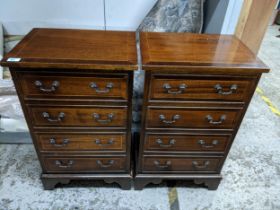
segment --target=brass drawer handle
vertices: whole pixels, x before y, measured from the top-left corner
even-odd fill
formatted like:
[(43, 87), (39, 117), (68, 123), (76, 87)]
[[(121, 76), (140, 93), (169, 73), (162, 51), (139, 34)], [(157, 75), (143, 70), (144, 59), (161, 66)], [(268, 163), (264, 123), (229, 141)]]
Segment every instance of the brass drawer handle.
[(97, 92), (95, 93), (106, 93), (110, 92), (110, 91), (113, 87), (113, 83), (109, 82), (111, 83), (107, 83), (104, 89), (99, 88), (97, 84), (95, 82), (91, 82), (89, 86)]
[(40, 91), (45, 92), (55, 92), (57, 88), (58, 88), (60, 84), (59, 81), (53, 81), (50, 88), (48, 88), (44, 87), (43, 83), (41, 81), (37, 80), (36, 80), (34, 83), (37, 88), (39, 88)]
[(212, 116), (211, 115), (207, 115), (206, 118), (210, 124), (219, 125), (217, 124), (222, 124), (226, 119), (226, 115), (223, 115), (221, 116), (219, 121), (214, 121)]
[(173, 119), (169, 121), (167, 120), (166, 119), (165, 115), (162, 114), (160, 115), (159, 116), (160, 121), (166, 124), (173, 124), (182, 117), (179, 116), (181, 115), (175, 115), (171, 118)]
[(113, 165), (115, 161), (114, 160), (110, 160), (109, 159), (108, 164), (103, 164), (102, 161), (98, 160), (95, 162), (102, 168), (108, 168), (112, 166), (113, 166)]
[(216, 84), (214, 87), (216, 90), (218, 94), (225, 95), (230, 95), (234, 93), (235, 93), (238, 88), (239, 87), (235, 84), (234, 84), (230, 86), (230, 90), (228, 91), (223, 91), (223, 87), (219, 84)]
[(160, 169), (165, 169), (170, 167), (171, 165), (171, 161), (169, 161), (169, 160), (164, 163), (166, 164), (160, 164), (160, 162), (156, 160), (155, 159), (154, 164), (155, 166)]
[(192, 164), (194, 168), (199, 169), (205, 169), (209, 166), (210, 162), (211, 161), (206, 160), (208, 161), (204, 161), (203, 164), (200, 164), (196, 161), (192, 161)]
[(179, 85), (178, 89), (177, 87), (178, 90), (176, 91), (172, 91), (173, 88), (172, 88), (170, 84), (166, 83), (163, 85), (163, 87), (166, 91), (167, 93), (172, 94), (176, 94), (174, 95), (178, 94), (182, 94), (185, 90), (187, 87), (187, 85), (183, 83)]
[(48, 112), (43, 112), (42, 114), (43, 118), (47, 119), (49, 122), (60, 122), (64, 119), (65, 115), (65, 113), (61, 112), (60, 112), (56, 118), (57, 119), (52, 118)]
[(171, 147), (175, 145), (176, 141), (175, 139), (170, 139), (168, 144), (163, 144), (163, 141), (161, 139), (157, 139), (156, 141), (157, 145), (158, 143), (160, 147), (162, 147), (166, 148)]
[(51, 138), (49, 142), (51, 143), (49, 144), (51, 144), (55, 147), (64, 147), (69, 143), (69, 139), (63, 139), (62, 143), (61, 144), (57, 144), (56, 141), (56, 139), (55, 138)]
[(94, 113), (93, 114), (93, 118), (94, 118), (96, 122), (103, 124), (106, 124), (111, 123), (114, 117), (114, 114), (113, 113), (107, 114), (107, 119), (103, 120), (99, 118), (101, 118), (100, 114)]
[(58, 160), (56, 160), (55, 163), (59, 168), (68, 168), (73, 167), (71, 166), (75, 163), (74, 162), (73, 160), (70, 160), (66, 163), (62, 161)]
[(112, 139), (110, 139), (106, 142), (108, 143), (102, 143), (101, 140), (97, 139), (95, 140), (95, 144), (96, 144), (100, 146), (110, 146), (114, 144), (114, 140)]
[(211, 144), (205, 144), (207, 143), (203, 140), (198, 140), (198, 144), (202, 145), (201, 146), (201, 147), (206, 148), (213, 148), (220, 143), (219, 142), (218, 140), (213, 140)]

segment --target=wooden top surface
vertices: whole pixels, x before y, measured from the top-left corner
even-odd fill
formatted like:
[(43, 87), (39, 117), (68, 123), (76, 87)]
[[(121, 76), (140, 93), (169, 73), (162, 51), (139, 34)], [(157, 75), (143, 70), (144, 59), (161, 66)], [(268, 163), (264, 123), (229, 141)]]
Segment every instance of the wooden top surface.
[(140, 33), (141, 40), (142, 62), (144, 70), (156, 70), (160, 69), (163, 70), (182, 69), (191, 67), (204, 68), (206, 67), (213, 71), (214, 68), (224, 68), (233, 70), (234, 69), (244, 69), (247, 71), (251, 70), (255, 72), (267, 72), (269, 71), (268, 67), (253, 54), (243, 43), (233, 36), (227, 35), (210, 35), (202, 34), (180, 33), (167, 33), (145, 32)]
[[(36, 28), (31, 31), (14, 49), (3, 58), (1, 65), (12, 67), (26, 67), (43, 68), (50, 67), (54, 68), (97, 69), (102, 69), (133, 70), (137, 69), (137, 55), (136, 48), (135, 33), (131, 32), (107, 31), (82, 30), (64, 29), (38, 29)], [(6, 60), (10, 58), (20, 58), (20, 62), (10, 62)]]

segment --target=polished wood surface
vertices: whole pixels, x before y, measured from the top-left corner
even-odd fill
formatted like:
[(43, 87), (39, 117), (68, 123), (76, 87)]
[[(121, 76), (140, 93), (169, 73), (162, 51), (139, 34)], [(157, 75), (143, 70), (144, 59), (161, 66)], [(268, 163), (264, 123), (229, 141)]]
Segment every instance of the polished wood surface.
[(150, 152), (152, 153), (161, 152), (173, 153), (171, 152), (180, 153), (197, 152), (223, 153), (231, 139), (231, 135), (202, 135), (187, 134), (183, 133), (178, 134), (169, 133), (165, 134), (157, 133), (152, 133), (146, 135), (144, 147), (146, 153)]
[(197, 109), (179, 108), (175, 107), (171, 108), (152, 108), (148, 107), (147, 113), (146, 126), (147, 129), (160, 129), (164, 130), (175, 129), (194, 129), (198, 128), (203, 129), (234, 129), (241, 115), (241, 109), (232, 109), (234, 110), (223, 108), (225, 109)]
[(66, 153), (73, 152), (92, 152), (99, 153), (117, 152), (121, 152), (126, 153), (126, 133), (72, 133), (66, 132), (68, 133), (36, 133), (35, 135), (38, 142), (39, 148), (41, 152), (52, 152), (61, 151)]
[[(116, 69), (123, 70), (133, 70), (137, 69), (137, 60), (135, 38), (135, 33), (131, 32), (107, 31), (81, 30), (65, 29), (33, 29), (16, 47), (3, 58), (1, 65), (12, 67), (22, 67), (45, 68), (51, 67), (54, 68), (93, 69), (105, 69), (112, 70)], [(9, 62), (8, 58), (20, 58), (20, 62)]]
[(35, 127), (42, 126), (50, 126), (61, 127), (65, 126), (88, 127), (113, 127), (126, 128), (127, 122), (127, 107), (122, 108), (106, 107), (93, 108), (79, 107), (60, 107), (40, 106), (30, 107), (28, 106), (29, 117), (30, 117), (32, 121), (32, 125)]
[(76, 75), (70, 74), (64, 74), (42, 73), (38, 73), (22, 72), (20, 74), (21, 80), (19, 81), (24, 95), (24, 99), (41, 98), (57, 98), (57, 100), (61, 100), (63, 98), (77, 98), (90, 99), (113, 100), (117, 99), (122, 100), (128, 100), (128, 90), (127, 92), (128, 84), (128, 79), (127, 75), (115, 74), (108, 75), (100, 74), (93, 75), (83, 74)]
[(139, 190), (149, 183), (158, 184), (165, 179), (186, 180), (192, 179), (197, 184), (204, 184), (211, 190), (217, 190), (221, 179), (221, 170), (258, 83), (262, 73), (270, 71), (243, 43), (233, 36), (177, 33), (165, 33), (143, 32), (140, 37), (143, 66), (145, 73), (145, 84), (142, 114), (142, 128), (139, 141), (136, 147), (138, 151), (136, 155), (137, 165), (134, 187)]
[[(196, 34), (174, 33), (141, 32), (141, 39), (143, 70), (156, 70), (158, 66), (162, 71), (165, 70), (182, 69), (186, 70), (195, 67), (207, 67), (206, 72), (212, 72), (214, 67), (220, 67), (227, 68), (228, 73), (229, 72), (239, 71), (244, 68), (248, 72), (252, 71), (257, 72), (267, 72), (268, 70), (267, 66), (254, 55), (243, 43), (233, 36), (227, 35), (216, 35)], [(195, 71), (199, 72), (200, 68)]]
[(232, 77), (220, 77), (200, 76), (196, 77), (187, 75), (174, 76), (168, 75), (159, 75), (152, 78), (150, 90), (150, 100), (211, 100), (236, 101), (246, 101), (249, 96), (249, 90), (255, 84), (252, 82), (252, 78)]
[[(131, 157), (131, 136), (133, 77), (133, 70), (137, 69), (135, 36), (134, 32), (120, 32), (81, 30), (53, 29), (34, 29), (0, 62), (4, 66), (9, 66), (22, 107), (42, 169), (42, 180), (44, 188), (49, 190), (54, 188), (58, 183), (67, 184), (73, 179), (100, 179), (108, 183), (116, 182), (124, 189), (130, 189), (132, 176)], [(6, 60), (12, 57), (20, 57), (20, 61), (12, 62)]]
[(161, 173), (165, 172), (178, 173), (182, 172), (187, 173), (213, 173), (218, 172), (221, 160), (220, 158), (210, 157), (192, 157), (188, 158), (182, 157), (144, 157), (143, 162), (143, 172), (154, 172)]
[(125, 170), (125, 165), (126, 159), (123, 157), (79, 157), (69, 156), (71, 157), (63, 156), (53, 156), (49, 157), (45, 156), (43, 158), (44, 166), (46, 170), (47, 173), (77, 173), (77, 171), (80, 173), (89, 173), (89, 172), (93, 173), (100, 172), (104, 173), (115, 172), (124, 172)]
[[(13, 78), (36, 150), (43, 170), (42, 177), (42, 181), (45, 189), (51, 190), (59, 183), (67, 184), (73, 179), (83, 179), (83, 174), (87, 174), (92, 179), (101, 179), (108, 183), (116, 182), (124, 189), (130, 189), (132, 176), (131, 171), (131, 125), (133, 72), (129, 71), (104, 71), (96, 70), (93, 74), (91, 70), (83, 71), (71, 69), (56, 69), (10, 68)], [(90, 96), (90, 91), (84, 91), (88, 85), (85, 81), (88, 82), (87, 78), (91, 80), (96, 78), (96, 83), (104, 85), (108, 79), (113, 79), (116, 84), (122, 84), (123, 93), (116, 91), (114, 95), (103, 96), (103, 98), (94, 93)], [(50, 85), (55, 81), (59, 81), (60, 86), (53, 92), (42, 92), (33, 86), (35, 81), (40, 80), (46, 82), (46, 88), (51, 89)], [(72, 84), (76, 84), (78, 80), (78, 88), (74, 88)], [(65, 178), (61, 178), (63, 174), (70, 174)], [(108, 174), (103, 178), (97, 174)], [(71, 89), (74, 89), (72, 94)], [(27, 80), (31, 82), (24, 82)]]

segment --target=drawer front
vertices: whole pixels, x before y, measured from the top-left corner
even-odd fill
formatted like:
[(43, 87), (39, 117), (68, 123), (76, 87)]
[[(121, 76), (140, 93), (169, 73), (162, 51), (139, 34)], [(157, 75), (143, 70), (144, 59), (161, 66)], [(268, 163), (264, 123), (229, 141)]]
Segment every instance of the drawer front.
[(84, 127), (82, 126), (91, 127), (116, 127), (125, 128), (127, 125), (127, 107), (117, 108), (110, 108), (106, 107), (98, 108), (73, 107), (38, 107), (28, 107), (28, 110), (32, 118), (33, 126), (75, 126)]
[(224, 152), (231, 139), (231, 135), (198, 135), (176, 134), (147, 134), (145, 139), (144, 148), (145, 152), (204, 152), (202, 153), (209, 152)]
[(249, 78), (245, 79), (241, 79), (223, 78), (222, 79), (205, 77), (206, 78), (201, 77), (197, 78), (193, 77), (188, 78), (172, 79), (169, 75), (169, 79), (156, 76), (152, 78), (150, 90), (150, 99), (153, 100), (161, 99), (164, 100), (221, 100), (230, 101), (246, 101), (251, 91), (252, 85), (254, 85), (254, 80)]
[(225, 110), (217, 109), (189, 109), (185, 108), (179, 109), (181, 108), (175, 109), (176, 108), (171, 109), (163, 108), (149, 108), (147, 115), (147, 128), (194, 128), (209, 129), (207, 128), (216, 129), (233, 129), (240, 117), (241, 112), (240, 109), (223, 109)]
[(112, 75), (108, 76), (91, 76), (93, 75), (78, 76), (43, 74), (28, 74), (22, 73), (20, 81), (21, 88), (25, 98), (54, 98), (60, 99), (64, 97), (91, 98), (110, 99), (108, 98), (126, 100), (128, 99), (128, 93), (127, 89), (128, 85), (128, 75), (116, 76)]
[(100, 152), (104, 151), (121, 152), (126, 152), (126, 133), (120, 134), (94, 134), (64, 133), (56, 133), (52, 134), (46, 133), (36, 133), (35, 135), (41, 152), (52, 152), (61, 151), (65, 152), (82, 151), (91, 151)]
[(102, 173), (111, 172), (123, 172), (125, 169), (126, 162), (126, 158), (124, 157), (112, 157), (108, 158), (100, 157), (65, 157), (54, 156), (50, 157), (43, 157), (43, 160), (45, 168), (48, 173), (81, 173), (98, 172)]
[(143, 172), (148, 172), (152, 173), (154, 172), (159, 173), (163, 172), (188, 173), (217, 173), (219, 170), (222, 158), (220, 157), (165, 157), (144, 157), (143, 162)]

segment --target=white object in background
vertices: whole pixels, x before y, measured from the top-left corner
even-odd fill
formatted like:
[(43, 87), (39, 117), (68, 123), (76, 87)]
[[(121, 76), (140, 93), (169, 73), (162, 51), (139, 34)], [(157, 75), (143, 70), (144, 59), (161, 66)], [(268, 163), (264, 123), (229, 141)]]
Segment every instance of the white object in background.
[(225, 34), (232, 35), (235, 33), (236, 24), (237, 25), (240, 14), (243, 4), (244, 1), (242, 0), (230, 0), (228, 6), (223, 24), (221, 32), (221, 34)]
[[(4, 51), (4, 36), (3, 31), (2, 24), (0, 21), (0, 60), (2, 60)], [(3, 79), (3, 68), (4, 67), (0, 66), (0, 80)]]
[(16, 91), (12, 80), (6, 79), (2, 79), (4, 80), (0, 80), (0, 103), (1, 101), (0, 106), (0, 111), (1, 109), (1, 104), (4, 102), (1, 99), (1, 97), (5, 95), (5, 96), (10, 95), (16, 95)]
[(0, 118), (0, 124), (1, 132), (28, 132), (28, 129), (27, 124), (24, 118), (20, 119), (14, 119)]
[(24, 35), (29, 32), (32, 28), (36, 27), (69, 28), (94, 29), (104, 29), (104, 7), (103, 0), (83, 0), (81, 1), (75, 0), (3, 0), (0, 3), (0, 19), (2, 22), (5, 32), (12, 35)]
[(106, 29), (109, 30), (124, 30), (135, 31), (146, 16), (158, 0), (105, 0), (105, 9)]
[(0, 116), (6, 118), (20, 119), (24, 118), (24, 117), (20, 103), (17, 95), (0, 95)]
[(22, 38), (20, 38), (17, 40), (10, 41), (6, 42), (5, 40), (4, 47), (5, 45), (4, 50), (4, 54), (6, 54), (12, 50), (20, 41)]

